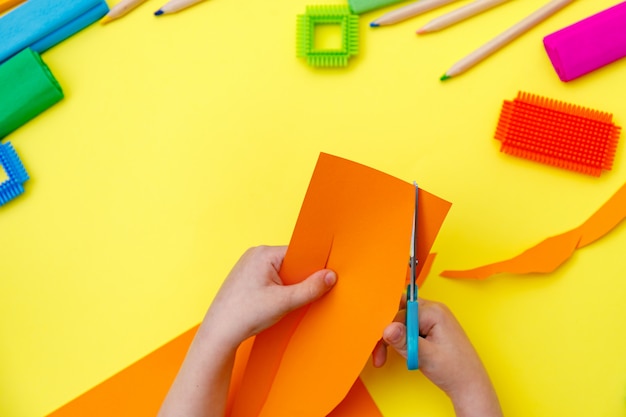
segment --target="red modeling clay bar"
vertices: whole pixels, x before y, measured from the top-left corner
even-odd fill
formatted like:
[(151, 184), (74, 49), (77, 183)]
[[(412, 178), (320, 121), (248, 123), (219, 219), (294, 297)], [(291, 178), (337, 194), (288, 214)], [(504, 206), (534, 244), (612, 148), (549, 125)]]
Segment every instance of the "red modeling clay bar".
[(611, 114), (590, 109), (526, 93), (520, 92), (514, 100), (504, 102), (494, 138), (501, 141), (501, 151), (519, 157), (594, 176), (600, 176), (602, 170), (610, 170), (612, 166), (621, 128), (613, 123)]

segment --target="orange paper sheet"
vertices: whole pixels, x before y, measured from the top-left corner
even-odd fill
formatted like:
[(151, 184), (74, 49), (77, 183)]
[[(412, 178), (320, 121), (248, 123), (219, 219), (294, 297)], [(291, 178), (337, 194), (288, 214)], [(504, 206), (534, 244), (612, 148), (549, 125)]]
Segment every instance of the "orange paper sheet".
[(621, 222), (626, 216), (626, 183), (595, 213), (582, 225), (568, 232), (549, 238), (511, 259), (468, 270), (444, 270), (440, 275), (448, 278), (471, 279), (484, 279), (499, 273), (519, 274), (536, 273), (548, 273), (553, 271), (571, 257), (574, 251), (591, 243), (605, 235)]
[[(382, 173), (346, 160), (321, 154), (280, 273), (286, 283), (296, 282), (317, 269), (328, 267), (338, 271), (339, 280), (335, 288), (321, 300), (309, 308), (301, 309), (241, 346), (237, 353), (226, 414), (234, 416), (234, 409), (244, 401), (261, 401), (262, 410), (252, 410), (250, 416), (383, 417), (358, 376), (382, 330), (395, 316), (399, 297), (404, 290), (411, 232), (414, 190), (412, 185)], [(196, 326), (50, 414), (49, 417), (154, 417), (173, 381), (196, 331)], [(449, 203), (420, 189), (418, 252), (420, 281), (424, 281), (434, 257), (429, 251), (450, 207)]]
[[(331, 155), (321, 154), (308, 189), (280, 274), (285, 283), (295, 283), (321, 268), (331, 268), (338, 273), (338, 282), (331, 292), (317, 302), (292, 313), (276, 325), (257, 336), (251, 354), (241, 387), (236, 396), (231, 417), (313, 417), (326, 416), (341, 402), (355, 382), (384, 328), (396, 315), (399, 295), (404, 291), (411, 234), (415, 192), (412, 185), (376, 170)], [(418, 220), (418, 259), (426, 259), (450, 204), (420, 189)]]

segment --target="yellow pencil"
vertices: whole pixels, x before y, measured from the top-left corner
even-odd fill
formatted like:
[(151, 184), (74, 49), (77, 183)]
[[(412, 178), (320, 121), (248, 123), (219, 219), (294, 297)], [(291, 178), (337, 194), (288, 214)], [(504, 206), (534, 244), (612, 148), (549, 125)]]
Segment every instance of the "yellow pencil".
[(410, 18), (434, 9), (459, 0), (420, 0), (418, 1), (392, 11), (384, 15), (370, 23), (371, 28), (372, 27), (384, 26), (393, 24)]
[(101, 21), (102, 24), (105, 24), (115, 19), (119, 18), (123, 16), (147, 0), (122, 0), (111, 8), (109, 12), (105, 15)]
[(472, 67), (500, 49), (504, 46), (552, 15), (573, 2), (575, 0), (553, 0), (539, 9), (479, 48), (456, 63), (441, 77), (442, 81), (460, 74)]
[(199, 3), (204, 0), (171, 0), (163, 6), (157, 11), (154, 14), (158, 16), (165, 14), (174, 13), (180, 10), (184, 9), (193, 5)]
[(0, 13), (2, 13), (23, 2), (25, 0), (0, 0)]
[(417, 30), (417, 34), (423, 34), (440, 30), (476, 15), (482, 12), (511, 0), (477, 0), (471, 3), (470, 3), (430, 21)]

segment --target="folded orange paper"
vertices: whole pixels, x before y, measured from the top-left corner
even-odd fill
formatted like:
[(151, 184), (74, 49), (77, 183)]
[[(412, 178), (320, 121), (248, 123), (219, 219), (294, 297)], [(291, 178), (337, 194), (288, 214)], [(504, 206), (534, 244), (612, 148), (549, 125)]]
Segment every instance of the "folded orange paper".
[(600, 238), (610, 231), (626, 217), (626, 183), (594, 214), (580, 226), (572, 230), (556, 236), (551, 237), (513, 258), (468, 270), (445, 270), (439, 275), (450, 278), (471, 279), (484, 279), (499, 273), (519, 274), (534, 273), (548, 273), (553, 271), (572, 256), (574, 251), (591, 243)]

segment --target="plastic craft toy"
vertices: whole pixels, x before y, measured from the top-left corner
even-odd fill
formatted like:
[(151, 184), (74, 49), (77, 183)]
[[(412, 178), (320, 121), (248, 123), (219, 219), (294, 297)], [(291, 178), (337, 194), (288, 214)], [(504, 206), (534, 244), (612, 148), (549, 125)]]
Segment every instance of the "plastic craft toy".
[[(349, 58), (357, 54), (359, 46), (358, 29), (358, 15), (352, 14), (348, 6), (326, 5), (307, 6), (305, 15), (297, 15), (297, 57), (306, 58), (308, 65), (319, 67), (338, 67), (347, 65)], [(321, 25), (339, 25), (341, 29), (341, 45), (339, 49), (317, 49), (315, 43), (315, 32)]]
[(501, 151), (519, 157), (594, 176), (600, 176), (602, 170), (611, 170), (621, 128), (612, 122), (612, 114), (598, 111), (526, 93), (520, 92), (514, 100), (504, 102), (494, 138), (501, 141)]
[(389, 6), (393, 4), (401, 2), (403, 0), (348, 0), (348, 3), (352, 12), (356, 14), (360, 14)]
[(109, 11), (107, 4), (104, 0), (30, 0), (0, 17), (0, 33), (2, 33), (2, 42), (0, 42), (0, 63), (28, 47), (39, 53), (43, 52), (98, 20)]
[(0, 144), (0, 167), (6, 174), (7, 179), (0, 183), (0, 206), (2, 206), (11, 200), (20, 195), (24, 192), (23, 183), (29, 179), (29, 177), (11, 143), (7, 142), (6, 144)]

